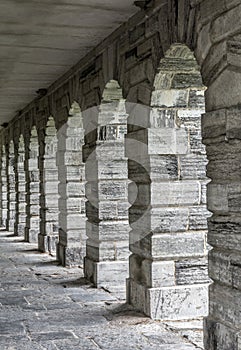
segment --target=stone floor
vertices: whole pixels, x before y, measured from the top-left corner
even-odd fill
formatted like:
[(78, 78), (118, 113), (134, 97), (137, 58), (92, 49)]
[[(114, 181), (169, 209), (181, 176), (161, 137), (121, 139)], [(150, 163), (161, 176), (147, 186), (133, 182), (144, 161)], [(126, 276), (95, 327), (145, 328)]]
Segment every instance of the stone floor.
[(103, 290), (96, 290), (84, 280), (82, 268), (69, 269), (58, 266), (54, 258), (46, 254), (39, 254), (33, 244), (23, 242), (21, 238), (15, 237), (10, 233), (5, 231), (0, 231), (0, 350), (15, 349), (19, 350), (26, 349), (70, 350), (74, 349), (83, 350), (130, 350), (134, 349), (151, 350), (189, 350), (202, 349), (195, 344), (200, 344), (198, 325), (196, 333), (191, 332), (183, 322), (180, 331), (173, 323), (168, 326), (160, 322), (153, 321), (135, 312), (116, 296)]

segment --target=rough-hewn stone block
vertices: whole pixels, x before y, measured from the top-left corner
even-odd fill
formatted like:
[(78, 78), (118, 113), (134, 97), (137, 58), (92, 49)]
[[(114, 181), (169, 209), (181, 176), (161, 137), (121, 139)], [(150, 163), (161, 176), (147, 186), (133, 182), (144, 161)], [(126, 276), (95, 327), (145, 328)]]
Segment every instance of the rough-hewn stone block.
[(152, 256), (156, 258), (163, 259), (167, 258), (192, 257), (203, 256), (205, 249), (206, 237), (206, 233), (197, 231), (195, 233), (193, 232), (173, 234), (163, 234), (153, 235), (151, 240), (152, 248)]

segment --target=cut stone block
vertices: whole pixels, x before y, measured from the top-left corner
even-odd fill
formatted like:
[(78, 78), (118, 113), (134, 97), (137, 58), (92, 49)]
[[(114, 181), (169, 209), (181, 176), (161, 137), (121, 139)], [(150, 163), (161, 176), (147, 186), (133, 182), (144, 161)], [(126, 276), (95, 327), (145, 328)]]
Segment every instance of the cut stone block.
[(84, 264), (85, 276), (91, 281), (95, 284), (95, 286), (99, 288), (102, 287), (110, 291), (118, 287), (119, 290), (125, 290), (126, 280), (129, 274), (129, 266), (128, 261), (117, 261), (95, 262), (85, 257)]
[(185, 320), (198, 318), (206, 316), (208, 311), (207, 303), (208, 297), (208, 285), (203, 284), (192, 286), (180, 286), (156, 288), (146, 288), (142, 285), (132, 280), (128, 280), (128, 299), (136, 309), (143, 312), (147, 315), (154, 319), (163, 320)]

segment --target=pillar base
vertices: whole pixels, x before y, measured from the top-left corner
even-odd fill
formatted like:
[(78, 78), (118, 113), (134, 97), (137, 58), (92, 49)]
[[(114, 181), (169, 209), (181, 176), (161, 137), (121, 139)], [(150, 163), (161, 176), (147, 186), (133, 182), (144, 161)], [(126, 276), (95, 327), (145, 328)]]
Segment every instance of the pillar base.
[(84, 262), (84, 258), (85, 254), (84, 249), (83, 247), (68, 247), (58, 242), (57, 247), (57, 258), (61, 265), (63, 266), (70, 267), (79, 266), (83, 266)]
[(241, 331), (234, 328), (231, 328), (225, 325), (213, 320), (209, 317), (204, 319), (204, 343), (205, 349), (212, 350), (241, 350)]
[(51, 236), (39, 234), (38, 237), (38, 249), (39, 251), (44, 253), (47, 252), (50, 254), (52, 254), (56, 253), (56, 247), (58, 240), (58, 235), (53, 235)]
[(188, 320), (200, 318), (206, 316), (208, 312), (208, 284), (203, 284), (179, 286), (154, 288), (149, 288), (131, 279), (127, 279), (127, 302), (133, 306), (137, 310), (145, 314), (153, 319), (166, 321), (169, 320)]
[(85, 256), (84, 263), (84, 269), (85, 277), (89, 280), (98, 288), (102, 287), (112, 292), (116, 291), (121, 292), (125, 291), (126, 286), (125, 285), (125, 281), (129, 274), (129, 261), (113, 261), (95, 262), (86, 257)]

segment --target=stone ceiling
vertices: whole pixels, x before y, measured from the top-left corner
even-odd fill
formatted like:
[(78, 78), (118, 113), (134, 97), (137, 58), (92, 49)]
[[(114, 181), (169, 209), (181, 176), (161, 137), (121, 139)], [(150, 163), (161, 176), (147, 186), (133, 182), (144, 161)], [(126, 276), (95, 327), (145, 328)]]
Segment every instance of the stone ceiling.
[(88, 52), (136, 12), (137, 8), (133, 4), (133, 0), (85, 0), (0, 0), (0, 125), (11, 120), (19, 110), (36, 97), (36, 91), (41, 88), (46, 88), (82, 58)]

